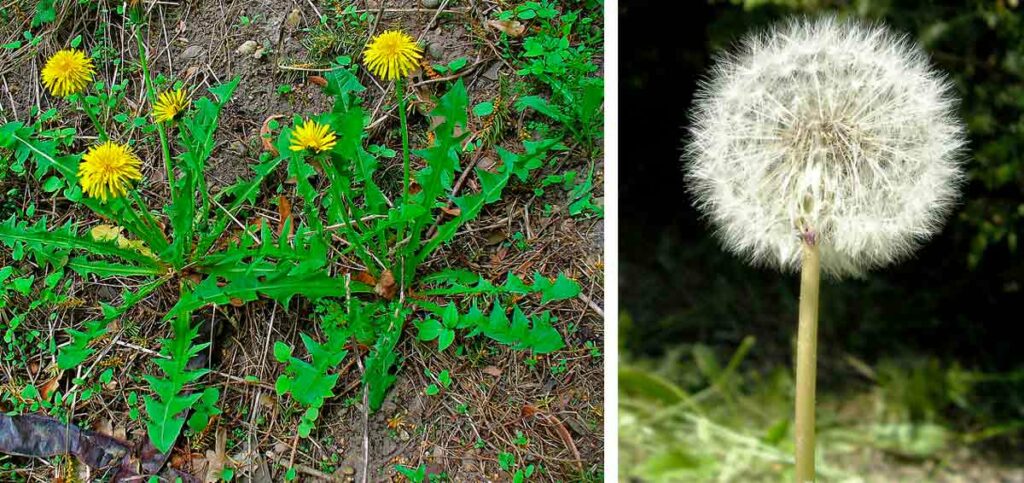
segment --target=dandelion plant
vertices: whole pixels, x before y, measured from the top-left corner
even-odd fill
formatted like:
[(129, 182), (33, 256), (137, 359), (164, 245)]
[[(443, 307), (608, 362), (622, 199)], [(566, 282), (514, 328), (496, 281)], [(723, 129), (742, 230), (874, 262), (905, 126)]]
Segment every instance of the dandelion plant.
[(922, 243), (937, 231), (956, 200), (962, 175), (959, 154), (964, 142), (963, 128), (954, 113), (955, 102), (948, 81), (931, 67), (926, 55), (912, 41), (881, 26), (829, 18), (793, 20), (762, 33), (749, 35), (735, 50), (721, 57), (699, 90), (694, 109), (686, 175), (698, 209), (709, 219), (726, 249), (758, 265), (770, 266), (784, 272), (801, 271), (795, 402), (796, 482), (814, 481), (814, 404), (819, 273), (837, 278), (857, 276), (907, 258)]
[[(441, 121), (431, 126), (426, 146), (410, 151), (403, 80), (417, 67), (422, 50), (408, 34), (389, 30), (372, 40), (365, 54), (365, 66), (375, 77), (395, 83), (403, 153), (401, 194), (385, 192), (374, 180), (380, 161), (369, 143), (369, 116), (359, 94), (365, 89), (348, 61), (323, 75), (323, 93), (334, 100), (330, 112), (295, 115), (288, 125), (268, 121), (262, 137), (265, 149), (251, 176), (215, 192), (207, 181), (206, 168), (217, 148), (216, 134), (221, 114), (241, 81), (239, 77), (209, 89), (209, 97), (179, 84), (160, 91), (148, 68), (141, 12), (132, 10), (139, 61), (153, 124), (146, 131), (158, 134), (166, 178), (146, 179), (147, 167), (159, 163), (136, 148), (148, 141), (114, 129), (110, 140), (61, 145), (38, 138), (35, 127), (16, 122), (0, 125), (0, 148), (36, 161), (35, 179), (56, 173), (66, 199), (86, 207), (107, 223), (83, 231), (76, 220), (55, 228), (44, 219), (32, 224), (15, 216), (0, 222), (0, 245), (10, 248), (16, 260), (29, 256), (56, 269), (70, 268), (87, 281), (129, 276), (139, 278), (135, 291), (125, 290), (118, 305), (101, 304), (101, 317), (68, 334), (72, 341), (62, 351), (57, 365), (66, 372), (96, 355), (90, 344), (111, 330), (109, 325), (162, 286), (177, 294), (162, 316), (171, 329), (155, 362), (161, 373), (145, 375), (151, 394), (144, 397), (146, 429), (154, 449), (168, 455), (185, 428), (201, 433), (216, 410), (217, 390), (202, 387), (207, 369), (192, 366), (207, 343), (198, 338), (197, 312), (211, 305), (239, 305), (267, 297), (286, 308), (298, 296), (317, 306), (323, 342), (303, 334), (304, 349), (294, 353), (286, 343), (275, 344), (275, 356), (287, 365), (276, 386), (279, 397), (288, 394), (305, 410), (297, 434), (309, 437), (323, 405), (342, 376), (339, 364), (352, 351), (361, 359), (365, 409), (373, 412), (381, 407), (404, 358), (399, 349), (404, 328), (413, 324), (421, 342), (438, 341), (438, 352), (454, 344), (457, 331), (466, 339), (480, 335), (498, 343), (543, 355), (566, 346), (550, 310), (522, 310), (519, 300), (533, 297), (540, 306), (580, 295), (580, 284), (561, 273), (553, 279), (536, 272), (529, 283), (510, 272), (501, 286), (481, 275), (447, 269), (417, 277), (423, 267), (488, 205), (497, 202), (512, 180), (524, 181), (562, 146), (559, 139), (524, 140), (521, 153), (494, 147), (501, 164), (490, 170), (474, 168), (474, 187), (461, 190), (455, 182), (463, 156), (482, 147), (471, 139), (468, 92), (460, 79), (449, 84), (428, 115)], [(293, 179), (302, 212), (282, 216), (276, 228), (256, 210), (268, 183), (280, 175)], [(149, 208), (139, 191), (166, 181), (167, 200), (156, 211)], [(291, 194), (278, 186), (283, 201)]]

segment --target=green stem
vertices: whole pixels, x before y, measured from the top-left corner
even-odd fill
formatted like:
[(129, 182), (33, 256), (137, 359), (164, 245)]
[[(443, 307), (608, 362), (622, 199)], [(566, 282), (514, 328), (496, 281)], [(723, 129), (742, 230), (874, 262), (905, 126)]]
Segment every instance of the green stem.
[(352, 222), (347, 213), (348, 207), (342, 198), (342, 202), (339, 211), (344, 224), (344, 228), (348, 234), (351, 242), (356, 250), (356, 253), (366, 266), (367, 271), (371, 273), (377, 273), (374, 267), (373, 259), (369, 252), (362, 243), (359, 235), (352, 226)]
[(816, 354), (818, 319), (820, 275), (820, 254), (817, 245), (812, 241), (804, 241), (802, 258), (797, 351), (795, 417), (796, 454), (795, 482), (806, 483), (815, 481), (815, 418)]
[(104, 142), (108, 140), (108, 136), (103, 126), (101, 125), (92, 109), (86, 103), (83, 98), (80, 100), (82, 109), (86, 112), (88, 116), (97, 130), (99, 137), (100, 143)]
[(403, 203), (407, 202), (410, 186), (410, 164), (409, 145), (406, 110), (406, 104), (404, 92), (404, 84), (402, 79), (396, 80), (396, 93), (398, 98), (400, 125), (402, 143), (403, 159)]
[[(175, 180), (169, 145), (165, 127), (163, 123), (157, 122), (156, 125), (161, 145), (162, 154), (170, 195), (171, 204), (174, 205), (175, 201), (175, 189), (174, 182)], [(135, 26), (135, 35), (138, 46), (140, 66), (143, 72), (144, 83), (147, 91), (147, 96), (150, 102), (151, 106), (156, 104), (157, 99), (156, 90), (149, 72), (147, 59), (145, 51), (145, 45), (142, 37), (141, 28), (141, 24)]]
[(169, 243), (159, 225), (153, 216), (137, 190), (134, 189), (130, 191), (140, 211), (144, 214), (145, 220), (145, 224), (151, 226), (155, 233), (159, 234), (159, 238), (154, 237), (154, 239), (159, 239), (164, 242), (163, 246), (157, 247), (152, 247), (158, 251), (158, 252), (163, 250)]
[[(125, 208), (123, 212), (126, 218), (123, 220), (123, 224), (132, 232), (152, 248), (161, 251), (162, 249), (157, 242), (160, 238), (156, 237), (139, 215), (129, 202), (125, 201)], [(137, 227), (137, 230), (131, 227)]]
[[(398, 103), (403, 160), (403, 187), (402, 208), (409, 202), (410, 178), (411, 180), (408, 131), (406, 113), (406, 105), (403, 78), (396, 80), (395, 86)], [(398, 236), (396, 240), (396, 244), (400, 243), (404, 240), (405, 223), (399, 224)], [(405, 274), (405, 270), (402, 269), (400, 279), (400, 286), (404, 289), (406, 285)], [(405, 261), (403, 255), (401, 263), (404, 268)]]

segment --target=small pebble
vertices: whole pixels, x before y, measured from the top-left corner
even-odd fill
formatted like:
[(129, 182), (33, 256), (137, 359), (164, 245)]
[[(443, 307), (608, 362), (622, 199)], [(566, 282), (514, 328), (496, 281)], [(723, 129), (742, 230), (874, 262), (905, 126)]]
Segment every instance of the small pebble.
[(421, 0), (421, 3), (424, 8), (437, 8), (441, 4), (441, 0)]
[(440, 60), (444, 55), (444, 47), (438, 42), (431, 42), (427, 48), (427, 52), (430, 57), (436, 60)]
[(500, 76), (500, 69), (502, 66), (502, 62), (498, 61), (494, 61), (482, 75), (485, 78), (494, 81), (498, 80)]
[(195, 58), (199, 56), (203, 53), (203, 47), (199, 45), (193, 45), (188, 47), (180, 54), (180, 58), (186, 60)]
[(256, 50), (258, 46), (257, 42), (251, 40), (246, 41), (237, 48), (235, 52), (242, 55), (248, 55), (253, 54)]

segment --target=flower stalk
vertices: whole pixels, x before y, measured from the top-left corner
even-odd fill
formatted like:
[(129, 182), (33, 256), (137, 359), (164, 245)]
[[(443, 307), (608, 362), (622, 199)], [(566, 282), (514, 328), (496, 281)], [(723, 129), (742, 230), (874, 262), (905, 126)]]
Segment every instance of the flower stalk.
[[(149, 100), (152, 105), (156, 104), (158, 100), (157, 93), (148, 69), (148, 63), (145, 50), (145, 45), (141, 31), (142, 22), (137, 22), (135, 26), (135, 37), (138, 45), (139, 59), (143, 75), (144, 82)], [(166, 130), (162, 122), (157, 122), (156, 125), (161, 145), (161, 149), (170, 196), (170, 201), (173, 206), (175, 203), (175, 179), (169, 144), (167, 137)]]
[(409, 195), (411, 174), (410, 169), (409, 143), (407, 121), (406, 104), (403, 79), (397, 79), (395, 85), (399, 114), (402, 146), (403, 160), (403, 201), (407, 200)]
[(96, 129), (99, 137), (99, 142), (106, 142), (109, 138), (103, 126), (99, 121), (95, 113), (92, 108), (85, 103), (84, 100), (81, 100), (81, 106), (88, 116)]
[(813, 482), (815, 478), (815, 405), (816, 379), (816, 355), (818, 323), (820, 275), (820, 252), (817, 244), (812, 236), (807, 236), (802, 244), (802, 254), (797, 345), (795, 415), (796, 464), (795, 481), (799, 483)]

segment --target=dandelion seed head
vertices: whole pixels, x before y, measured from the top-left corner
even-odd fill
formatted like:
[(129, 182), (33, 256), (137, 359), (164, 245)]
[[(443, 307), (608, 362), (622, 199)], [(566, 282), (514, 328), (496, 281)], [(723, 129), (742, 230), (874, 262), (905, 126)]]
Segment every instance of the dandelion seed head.
[(727, 249), (760, 264), (791, 271), (799, 268), (802, 241), (811, 236), (820, 248), (822, 270), (834, 276), (858, 275), (904, 258), (937, 231), (955, 202), (962, 177), (959, 155), (964, 142), (964, 130), (956, 117), (950, 83), (932, 68), (925, 54), (908, 39), (885, 28), (829, 18), (795, 20), (746, 38), (735, 50), (720, 57), (696, 95), (686, 156), (686, 176), (697, 207), (708, 217)]

